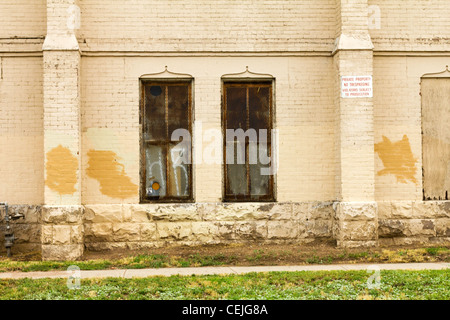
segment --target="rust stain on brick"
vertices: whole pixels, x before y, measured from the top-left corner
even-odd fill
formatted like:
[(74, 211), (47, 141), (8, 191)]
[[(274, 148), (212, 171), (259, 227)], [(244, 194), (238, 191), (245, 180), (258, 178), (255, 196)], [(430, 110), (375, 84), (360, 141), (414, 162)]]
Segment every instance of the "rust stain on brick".
[(125, 172), (124, 165), (117, 161), (118, 157), (116, 153), (112, 151), (106, 151), (90, 150), (87, 154), (89, 158), (87, 172), (88, 176), (99, 181), (101, 193), (110, 197), (125, 199), (137, 195), (138, 187), (136, 184), (132, 183), (130, 177), (127, 176)]
[(416, 166), (417, 159), (413, 155), (408, 137), (405, 134), (401, 140), (396, 142), (391, 142), (387, 137), (383, 136), (383, 141), (379, 143), (375, 144), (375, 152), (377, 152), (385, 168), (377, 173), (380, 176), (390, 174), (395, 175), (398, 181), (402, 183), (406, 183), (409, 181), (417, 185), (418, 181), (415, 177), (417, 169)]
[(69, 149), (60, 145), (47, 152), (46, 173), (46, 179), (45, 184), (51, 189), (57, 192), (61, 195), (73, 194), (76, 190), (75, 185), (77, 182), (77, 176), (78, 162), (77, 158), (73, 155)]

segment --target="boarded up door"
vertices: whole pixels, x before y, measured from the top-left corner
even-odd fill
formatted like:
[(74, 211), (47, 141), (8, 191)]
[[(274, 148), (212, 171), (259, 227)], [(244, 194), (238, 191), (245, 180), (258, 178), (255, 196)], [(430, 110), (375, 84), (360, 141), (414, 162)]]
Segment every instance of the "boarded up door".
[(450, 195), (450, 78), (423, 78), (421, 86), (422, 102), (423, 159), (423, 172), (424, 196), (425, 200), (448, 200)]

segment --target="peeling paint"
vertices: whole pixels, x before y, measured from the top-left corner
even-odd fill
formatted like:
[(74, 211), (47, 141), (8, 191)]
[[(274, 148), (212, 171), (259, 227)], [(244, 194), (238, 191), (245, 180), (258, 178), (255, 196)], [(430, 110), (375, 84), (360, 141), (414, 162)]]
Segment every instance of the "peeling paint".
[(377, 173), (379, 176), (391, 174), (396, 176), (398, 182), (405, 183), (409, 181), (417, 185), (418, 182), (415, 176), (417, 171), (416, 165), (417, 159), (413, 155), (408, 137), (405, 134), (401, 140), (396, 142), (391, 142), (387, 137), (383, 136), (383, 141), (375, 144), (375, 152), (377, 152), (385, 168)]
[(78, 160), (71, 152), (69, 149), (60, 145), (46, 153), (46, 179), (45, 183), (50, 189), (55, 191), (62, 195), (74, 194), (77, 191), (75, 187), (77, 180)]
[(117, 161), (118, 157), (116, 153), (112, 151), (106, 151), (90, 150), (87, 154), (89, 158), (88, 164), (89, 166), (86, 171), (88, 176), (99, 181), (101, 193), (109, 197), (125, 199), (134, 196), (138, 195), (138, 186), (130, 181), (132, 180), (126, 175), (124, 165)]

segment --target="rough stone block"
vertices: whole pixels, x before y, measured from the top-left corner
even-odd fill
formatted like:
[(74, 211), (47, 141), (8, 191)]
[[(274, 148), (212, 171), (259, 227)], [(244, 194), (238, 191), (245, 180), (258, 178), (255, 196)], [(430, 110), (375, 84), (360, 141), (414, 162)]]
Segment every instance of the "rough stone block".
[(208, 243), (216, 239), (219, 233), (219, 229), (217, 225), (216, 225), (212, 222), (193, 222), (192, 225), (192, 232), (194, 237), (199, 241)]
[(123, 221), (122, 212), (122, 205), (116, 204), (112, 204), (108, 205), (85, 205), (85, 213), (84, 217), (85, 221), (95, 223), (120, 223)]
[(123, 205), (123, 222), (127, 222), (146, 223), (151, 221), (151, 216), (149, 213), (152, 207), (151, 205), (125, 205), (127, 204)]
[(377, 240), (377, 231), (378, 227), (376, 221), (342, 221), (340, 228), (340, 240), (345, 241), (349, 240), (353, 241), (372, 240)]
[(140, 224), (140, 237), (142, 241), (150, 241), (157, 240), (158, 237), (156, 225), (155, 223), (148, 222), (150, 223), (144, 223)]
[(200, 216), (196, 204), (159, 204), (157, 205), (151, 205), (147, 208), (147, 212), (148, 216), (154, 221), (200, 221)]
[(62, 225), (54, 225), (53, 228), (53, 242), (51, 242), (55, 245), (68, 245), (70, 244), (71, 234), (71, 228), (70, 226)]
[(334, 202), (310, 202), (312, 203), (308, 203), (308, 209), (307, 213), (306, 220), (317, 220), (315, 219), (327, 220), (331, 219), (334, 214), (333, 203)]
[(41, 230), (41, 238), (42, 244), (52, 244), (53, 240), (53, 226), (51, 225), (42, 225)]
[(437, 203), (434, 201), (415, 201), (413, 204), (413, 208), (412, 217), (410, 218), (417, 219), (434, 219), (438, 217), (439, 216)]
[(403, 221), (399, 220), (384, 219), (378, 221), (379, 225), (378, 233), (380, 238), (385, 238), (400, 237), (405, 235), (405, 225)]
[(75, 223), (81, 223), (83, 215), (84, 210), (82, 206), (43, 206), (42, 211), (42, 219), (43, 223), (59, 225)]
[(408, 237), (427, 236), (435, 236), (436, 232), (434, 222), (433, 220), (419, 219), (410, 219), (408, 220), (404, 220), (405, 228), (404, 234)]
[(131, 223), (120, 223), (116, 224), (113, 224), (113, 240), (118, 242), (122, 242), (139, 241), (140, 239), (140, 228), (139, 224)]
[(97, 241), (102, 242), (106, 242), (113, 241), (113, 232), (112, 223), (93, 223), (91, 224), (85, 224), (85, 239), (89, 242), (93, 242)]
[(192, 224), (189, 222), (158, 222), (157, 225), (158, 234), (160, 239), (166, 239), (185, 240), (191, 237), (192, 233)]
[[(199, 205), (199, 210), (201, 210), (203, 220), (208, 221), (244, 221), (268, 219), (273, 215), (282, 215), (282, 207), (276, 207), (271, 204), (266, 204), (262, 205), (259, 203), (208, 203)], [(262, 206), (263, 210), (259, 210)]]
[(436, 232), (436, 236), (443, 237), (450, 237), (450, 218), (442, 218), (440, 219), (436, 219), (435, 222)]
[(379, 201), (381, 202), (377, 202), (378, 212), (378, 219), (382, 220), (387, 219), (392, 219), (392, 203), (387, 201)]
[(72, 244), (74, 245), (42, 245), (42, 260), (49, 261), (49, 260), (58, 261), (77, 260), (83, 256), (84, 250), (84, 245)]
[(438, 217), (445, 217), (450, 218), (450, 201), (441, 201), (437, 202)]
[(216, 221), (218, 222), (213, 222), (216, 227), (217, 227), (218, 233), (218, 238), (225, 240), (231, 240), (235, 239), (235, 222), (225, 221)]
[(299, 237), (304, 238), (332, 238), (332, 221), (328, 220), (310, 220), (300, 224), (300, 230)]
[(267, 238), (267, 223), (264, 221), (247, 221), (243, 222), (239, 221), (234, 225), (235, 231), (235, 238), (241, 240), (259, 240)]
[(84, 242), (84, 226), (82, 225), (77, 225), (75, 226), (71, 226), (71, 232), (70, 243), (73, 244), (83, 244)]
[(391, 215), (386, 218), (390, 219), (409, 219), (413, 218), (413, 202), (411, 201), (396, 201), (391, 203)]
[(341, 202), (337, 204), (337, 211), (336, 215), (339, 220), (346, 221), (368, 221), (377, 219), (377, 202), (360, 202), (362, 203), (354, 202)]
[[(11, 216), (22, 214), (24, 217), (17, 220), (13, 221), (14, 224), (34, 224), (41, 223), (42, 208), (41, 206), (27, 205), (10, 205), (9, 208), (9, 213)], [(0, 219), (0, 223), (4, 224), (4, 215), (1, 215)]]
[(267, 225), (268, 227), (268, 239), (294, 239), (298, 237), (298, 233), (299, 229), (298, 223), (294, 223), (290, 221), (268, 221)]

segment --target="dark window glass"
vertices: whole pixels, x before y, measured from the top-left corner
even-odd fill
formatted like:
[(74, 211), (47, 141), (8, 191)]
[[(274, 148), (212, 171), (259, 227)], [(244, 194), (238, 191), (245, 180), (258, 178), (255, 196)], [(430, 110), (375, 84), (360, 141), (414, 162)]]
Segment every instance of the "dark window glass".
[[(192, 171), (191, 158), (192, 147), (191, 138), (192, 134), (191, 121), (192, 96), (191, 82), (172, 82), (166, 81), (156, 82), (144, 81), (142, 85), (143, 89), (143, 105), (141, 119), (143, 119), (142, 128), (142, 145), (141, 194), (141, 202), (148, 202), (157, 201), (170, 202), (192, 200)], [(172, 142), (172, 134), (179, 129), (184, 129), (183, 136), (188, 133), (188, 139), (178, 138)]]
[[(270, 167), (271, 163), (266, 160), (271, 157), (272, 104), (272, 82), (224, 82), (223, 109), (224, 151), (224, 201), (274, 201), (273, 185), (274, 177), (265, 173), (261, 169)], [(261, 154), (266, 156), (261, 158)], [(264, 135), (265, 139), (261, 139)]]

